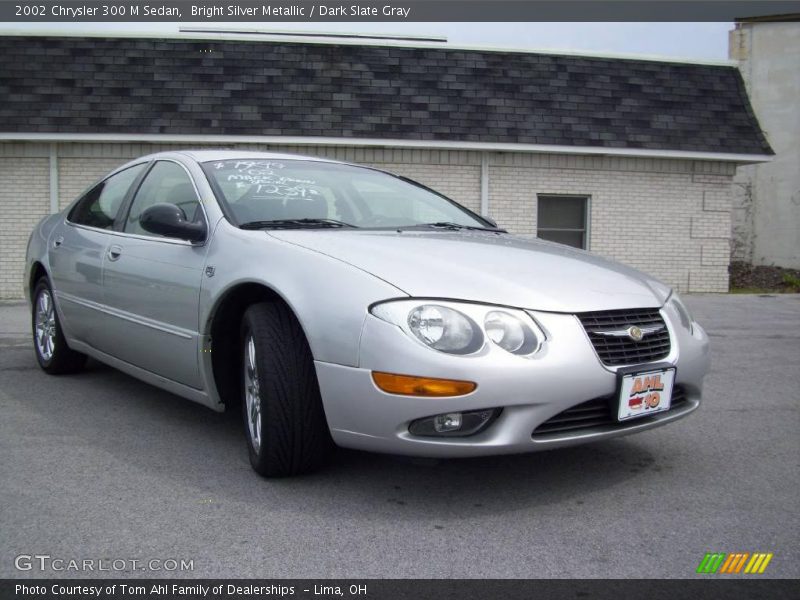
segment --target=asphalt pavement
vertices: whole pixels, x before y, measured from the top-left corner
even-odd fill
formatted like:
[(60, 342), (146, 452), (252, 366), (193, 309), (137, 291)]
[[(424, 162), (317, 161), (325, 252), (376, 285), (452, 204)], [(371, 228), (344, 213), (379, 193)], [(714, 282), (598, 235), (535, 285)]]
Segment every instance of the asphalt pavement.
[[(528, 455), (441, 461), (422, 461), (343, 450), (325, 472), (294, 479), (264, 480), (251, 471), (238, 414), (218, 414), (94, 362), (80, 375), (52, 377), (38, 369), (29, 337), (28, 308), (20, 303), (0, 304), (0, 577), (262, 577), (343, 578), (416, 577), (491, 578), (584, 577), (691, 578), (706, 552), (773, 552), (765, 577), (800, 577), (800, 477), (800, 296), (686, 296), (687, 303), (711, 335), (713, 358), (703, 405), (690, 417), (665, 427), (618, 440)], [(51, 560), (68, 569), (70, 560), (124, 561), (161, 561), (162, 570), (53, 571)], [(15, 557), (47, 554), (49, 569), (17, 570)], [(163, 571), (168, 560), (192, 561), (192, 571)]]

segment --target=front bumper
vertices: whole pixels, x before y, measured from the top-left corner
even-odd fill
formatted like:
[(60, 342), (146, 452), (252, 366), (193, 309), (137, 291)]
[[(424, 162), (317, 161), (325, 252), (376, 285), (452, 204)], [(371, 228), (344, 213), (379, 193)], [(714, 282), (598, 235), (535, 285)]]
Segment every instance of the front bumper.
[[(563, 411), (591, 399), (615, 394), (617, 383), (616, 369), (601, 364), (578, 318), (569, 314), (531, 312), (548, 338), (533, 359), (514, 356), (489, 343), (473, 356), (454, 356), (434, 351), (409, 338), (397, 327), (370, 315), (366, 317), (362, 334), (359, 367), (350, 367), (317, 361), (316, 365), (325, 411), (334, 441), (340, 446), (378, 452), (433, 457), (458, 457), (527, 452), (617, 437), (663, 425), (693, 412), (700, 404), (703, 378), (709, 367), (708, 337), (697, 323), (692, 333), (681, 327), (678, 315), (668, 305), (660, 310), (672, 337), (670, 354), (660, 362), (677, 366), (675, 385), (683, 388), (687, 399), (680, 407), (639, 420), (558, 434), (531, 435), (538, 426)], [(376, 387), (371, 376), (372, 370), (427, 377), (467, 380), (478, 383), (477, 389), (468, 395), (442, 398), (402, 396), (385, 393)], [(410, 421), (443, 413), (487, 409), (503, 407), (502, 413), (486, 430), (472, 436), (440, 438), (414, 436), (407, 431)]]

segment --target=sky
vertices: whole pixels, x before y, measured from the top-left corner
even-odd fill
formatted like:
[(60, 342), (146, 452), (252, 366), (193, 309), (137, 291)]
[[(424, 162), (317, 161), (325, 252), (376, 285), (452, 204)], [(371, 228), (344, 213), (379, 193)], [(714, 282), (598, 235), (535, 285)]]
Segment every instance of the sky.
[(729, 23), (513, 23), (354, 23), (216, 23), (205, 21), (201, 23), (25, 23), (20, 24), (0, 23), (0, 34), (62, 31), (74, 34), (92, 31), (109, 33), (113, 35), (113, 31), (163, 33), (167, 35), (177, 32), (179, 27), (195, 26), (274, 31), (293, 30), (297, 31), (336, 32), (413, 36), (445, 36), (450, 44), (507, 47), (520, 49), (581, 51), (601, 53), (649, 55), (700, 60), (727, 60), (728, 31), (734, 27)]

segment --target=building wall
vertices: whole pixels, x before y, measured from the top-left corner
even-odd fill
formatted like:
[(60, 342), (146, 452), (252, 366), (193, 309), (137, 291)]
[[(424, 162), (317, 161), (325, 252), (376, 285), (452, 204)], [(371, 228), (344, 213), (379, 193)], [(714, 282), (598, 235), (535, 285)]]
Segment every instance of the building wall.
[[(736, 170), (731, 164), (715, 162), (560, 155), (334, 147), (276, 147), (240, 145), (248, 150), (261, 149), (321, 156), (370, 165), (407, 175), (449, 196), (478, 213), (481, 207), (481, 163), (487, 160), (489, 177), (489, 215), (513, 233), (530, 236), (536, 235), (537, 195), (565, 193), (590, 196), (589, 250), (649, 272), (683, 292), (727, 292), (730, 249), (732, 179)], [(51, 147), (46, 144), (0, 143), (0, 206), (7, 217), (0, 221), (0, 299), (21, 297), (26, 237), (35, 223), (49, 212), (49, 176)], [(132, 158), (156, 151), (178, 148), (169, 145), (64, 143), (55, 147), (58, 180), (59, 206), (63, 208), (101, 175)]]
[(40, 219), (49, 213), (50, 205), (49, 182), (49, 159), (32, 156), (20, 156), (8, 157), (0, 155), (0, 210), (3, 214), (0, 218), (0, 298), (17, 298), (23, 294), (22, 281), (25, 255), (29, 233)]
[(736, 180), (737, 189), (734, 198), (734, 258), (758, 264), (800, 268), (800, 22), (740, 23), (730, 34), (729, 53), (731, 58), (738, 60), (754, 111), (776, 154), (772, 162), (742, 168)]
[(536, 231), (537, 199), (538, 194), (573, 194), (589, 196), (589, 222), (588, 249), (592, 252), (617, 260), (656, 276), (681, 291), (704, 292), (726, 292), (728, 288), (728, 269), (730, 250), (730, 198), (733, 167), (722, 163), (534, 155), (504, 155), (493, 159), (490, 171), (490, 214), (502, 225), (517, 233), (534, 235)]

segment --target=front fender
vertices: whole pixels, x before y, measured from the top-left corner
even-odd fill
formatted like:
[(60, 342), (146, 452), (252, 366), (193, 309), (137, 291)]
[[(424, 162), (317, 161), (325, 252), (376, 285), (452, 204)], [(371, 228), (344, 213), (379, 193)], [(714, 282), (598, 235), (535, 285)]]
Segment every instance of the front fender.
[(214, 314), (220, 302), (230, 290), (243, 283), (258, 283), (270, 289), (280, 296), (294, 312), (305, 333), (315, 360), (349, 366), (358, 366), (360, 334), (370, 305), (377, 301), (407, 295), (396, 287), (340, 260), (275, 238), (262, 231), (247, 231), (236, 228), (223, 219), (218, 225), (211, 241), (207, 258), (207, 267), (213, 268), (213, 277), (205, 274), (200, 297), (200, 312), (201, 334), (209, 335)]

